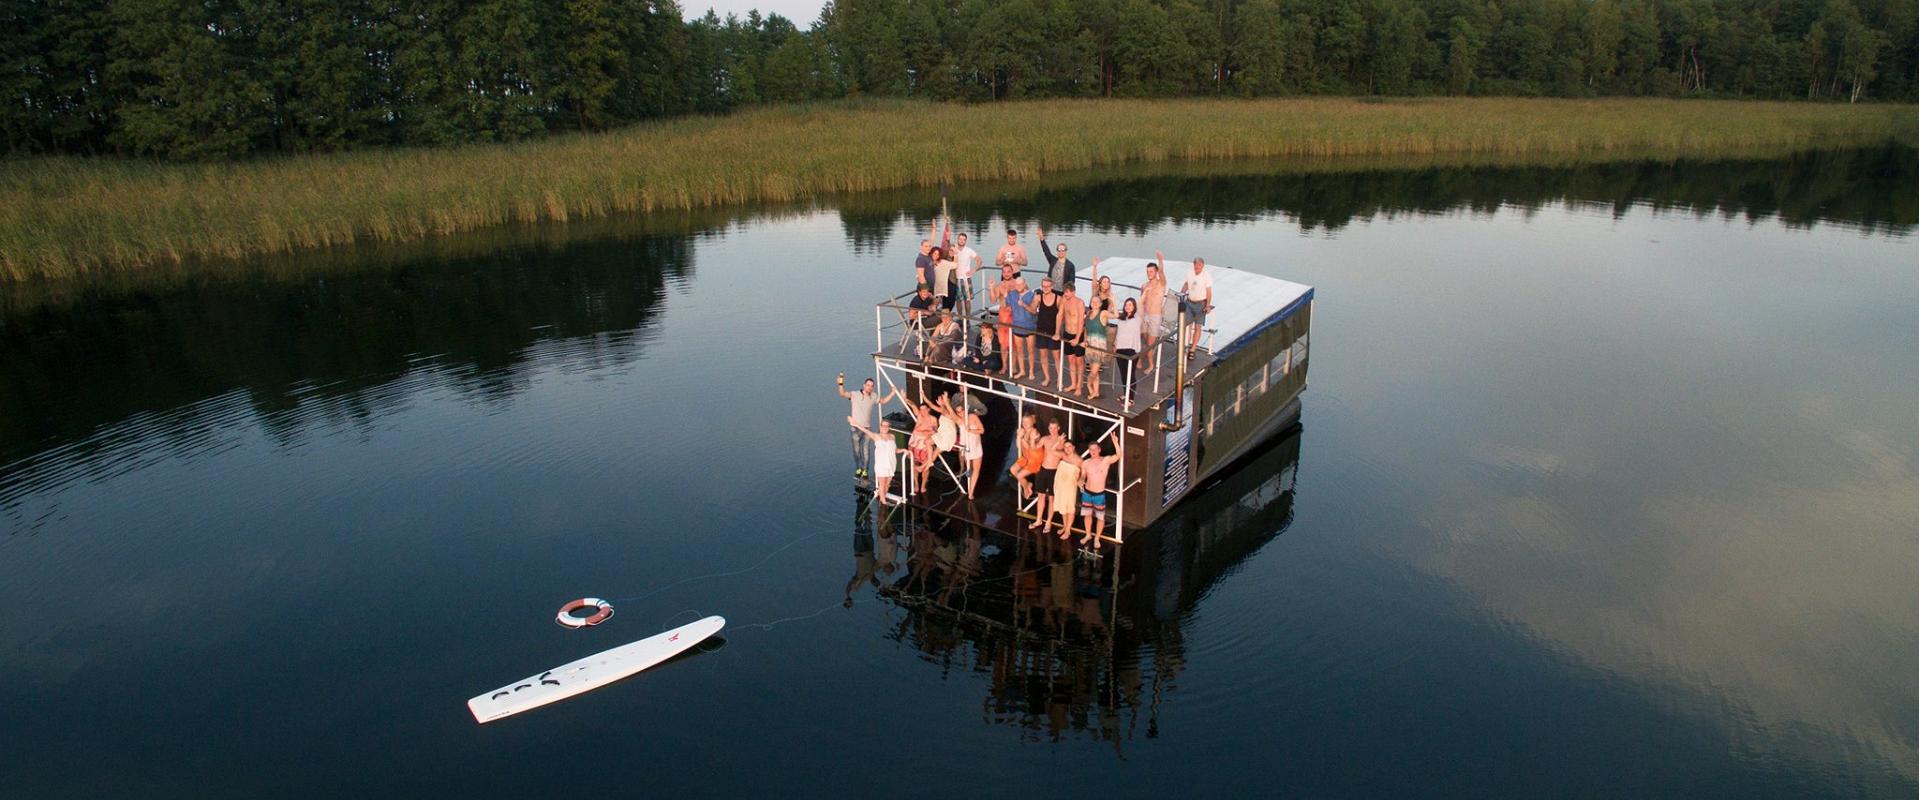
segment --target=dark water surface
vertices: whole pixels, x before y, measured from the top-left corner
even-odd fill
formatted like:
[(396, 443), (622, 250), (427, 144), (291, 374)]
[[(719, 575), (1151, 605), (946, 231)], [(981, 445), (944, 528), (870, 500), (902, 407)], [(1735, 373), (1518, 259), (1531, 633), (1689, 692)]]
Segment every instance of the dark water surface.
[[(1267, 796), (1911, 797), (1915, 790), (1916, 272), (1914, 151), (1893, 150), (1718, 163), (1112, 172), (958, 191), (956, 211), (976, 233), (1042, 221), (1080, 257), (1169, 252), (1316, 285), (1313, 370), (1301, 424), (1129, 548), (1116, 565), (905, 514), (877, 515), (856, 500), (833, 373), (870, 374), (872, 303), (902, 286), (928, 197), (876, 195), (802, 207), (504, 233), (177, 276), (10, 290), (0, 325), (0, 794), (11, 797), (875, 795)], [(557, 706), (477, 727), (463, 701), (504, 682), (693, 618), (722, 613), (733, 623), (723, 645)], [(619, 600), (615, 619), (585, 632), (555, 626), (554, 609), (587, 593)]]

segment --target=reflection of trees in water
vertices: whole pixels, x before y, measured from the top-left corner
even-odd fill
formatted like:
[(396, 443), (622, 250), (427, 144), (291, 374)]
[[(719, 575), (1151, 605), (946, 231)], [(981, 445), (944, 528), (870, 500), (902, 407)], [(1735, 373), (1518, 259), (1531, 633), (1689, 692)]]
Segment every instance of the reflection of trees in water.
[(1019, 728), (1030, 742), (1084, 738), (1121, 745), (1128, 740), (1159, 735), (1158, 715), (1186, 664), (1185, 621), (1202, 595), (1290, 525), (1301, 437), (1297, 427), (1275, 439), (1150, 529), (1130, 535), (1119, 556), (1095, 560), (1077, 556), (1075, 549), (1053, 537), (1003, 536), (961, 519), (904, 507), (877, 509), (858, 501), (856, 531), (856, 583), (877, 582), (879, 595), (907, 612), (885, 636), (912, 647), (947, 680), (957, 671), (982, 677), (987, 685), (982, 721)]
[[(62, 471), (136, 433), (145, 446), (194, 448), (208, 443), (208, 429), (232, 424), (234, 415), (251, 415), (281, 443), (297, 441), (313, 419), (359, 425), (402, 404), (424, 385), (447, 386), (483, 403), (519, 392), (536, 344), (567, 348), (568, 358), (586, 363), (621, 363), (634, 359), (670, 280), (692, 270), (686, 237), (643, 236), (574, 243), (558, 254), (538, 249), (512, 249), (380, 269), (297, 268), (291, 275), (269, 269), (238, 275), (191, 275), (150, 285), (77, 290), (71, 297), (10, 310), (0, 327), (0, 360), (7, 364), (6, 380), (0, 382), (0, 463), (29, 470), (20, 460), (70, 444), (56, 453)], [(138, 430), (117, 437), (108, 430), (121, 421)]]
[[(1821, 222), (1851, 225), (1870, 232), (1902, 232), (1916, 225), (1915, 150), (1895, 146), (1868, 150), (1805, 152), (1782, 158), (1710, 161), (1688, 160), (1571, 164), (1421, 163), (1411, 160), (1323, 162), (1222, 162), (1162, 165), (1054, 176), (1029, 184), (957, 188), (950, 203), (955, 219), (980, 223), (992, 218), (1084, 224), (1092, 229), (1137, 234), (1163, 222), (1231, 223), (1277, 212), (1293, 217), (1303, 230), (1334, 230), (1381, 215), (1494, 211), (1506, 207), (1530, 212), (1557, 203), (1604, 207), (1621, 216), (1634, 206), (1756, 221), (1775, 218), (1794, 228)], [(923, 191), (854, 196), (838, 203), (843, 219), (860, 218), (859, 237), (848, 222), (848, 240), (857, 247), (876, 247), (874, 239), (884, 240), (885, 222), (907, 217), (924, 221), (937, 210)], [(999, 232), (966, 227), (997, 247)]]

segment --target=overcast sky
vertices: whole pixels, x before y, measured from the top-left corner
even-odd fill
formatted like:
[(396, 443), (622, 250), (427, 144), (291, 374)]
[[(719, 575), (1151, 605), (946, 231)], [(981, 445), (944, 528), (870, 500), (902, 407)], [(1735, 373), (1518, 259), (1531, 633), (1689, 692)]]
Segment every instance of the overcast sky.
[(744, 17), (748, 11), (757, 8), (764, 14), (777, 13), (790, 19), (799, 27), (804, 29), (817, 19), (824, 0), (681, 0), (684, 15), (689, 19), (700, 17), (710, 8), (723, 18), (729, 13)]

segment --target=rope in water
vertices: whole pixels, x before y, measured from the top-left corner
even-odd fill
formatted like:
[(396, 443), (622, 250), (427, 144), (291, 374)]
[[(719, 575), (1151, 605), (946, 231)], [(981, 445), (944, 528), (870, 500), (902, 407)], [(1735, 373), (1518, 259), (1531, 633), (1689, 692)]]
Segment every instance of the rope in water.
[(824, 529), (794, 539), (768, 553), (751, 566), (736, 570), (712, 573), (680, 579), (639, 595), (613, 598), (610, 602), (625, 602), (643, 600), (669, 590), (686, 584), (708, 579), (743, 575), (753, 571), (768, 563), (776, 556), (802, 542), (824, 535), (828, 531)]
[[(837, 608), (844, 608), (848, 606), (848, 602), (842, 601), (824, 607), (809, 613), (779, 618), (764, 622), (738, 624), (729, 626), (729, 630), (736, 631), (753, 629), (769, 631), (778, 626), (819, 617)], [(1011, 572), (1004, 576), (968, 582), (968, 588), (1005, 580), (1053, 568), (1055, 564), (1044, 564), (1030, 569)], [(703, 613), (696, 609), (685, 609), (667, 618), (660, 629), (665, 630), (673, 627), (673, 622), (684, 615), (693, 614), (698, 618)], [(879, 599), (877, 594), (852, 601), (851, 605), (859, 605)]]

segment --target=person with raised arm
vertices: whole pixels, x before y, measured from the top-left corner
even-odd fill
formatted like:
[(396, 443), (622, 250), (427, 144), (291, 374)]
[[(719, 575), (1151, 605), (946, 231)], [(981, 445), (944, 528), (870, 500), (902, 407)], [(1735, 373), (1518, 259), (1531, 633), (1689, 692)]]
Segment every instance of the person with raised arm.
[(1104, 534), (1108, 499), (1106, 493), (1106, 484), (1110, 468), (1118, 456), (1118, 431), (1109, 438), (1114, 444), (1114, 455), (1103, 454), (1101, 442), (1097, 441), (1090, 444), (1086, 452), (1080, 459), (1080, 512), (1084, 520), (1081, 545), (1093, 544)]
[(950, 420), (957, 432), (957, 443), (968, 474), (965, 488), (966, 496), (970, 499), (974, 497), (984, 453), (982, 438), (984, 427), (981, 417), (963, 402), (961, 409), (955, 409), (947, 396), (942, 395), (937, 401), (937, 409), (942, 416), (943, 424)]
[(922, 239), (918, 247), (918, 255), (915, 260), (916, 285), (931, 288), (933, 284), (935, 262), (930, 255), (934, 245), (931, 239)]
[(872, 440), (873, 457), (874, 499), (884, 505), (888, 504), (887, 498), (891, 482), (895, 474), (898, 460), (897, 443), (889, 421), (884, 418), (880, 418), (878, 431), (870, 430), (856, 422), (856, 417), (849, 416), (849, 421), (853, 426), (857, 434)]
[(1049, 264), (1049, 277), (1053, 278), (1056, 287), (1063, 292), (1072, 288), (1075, 282), (1076, 268), (1073, 262), (1067, 257), (1068, 247), (1063, 243), (1053, 247), (1049, 247), (1044, 229), (1037, 228), (1036, 232), (1041, 249)]
[(899, 398), (899, 392), (895, 390), (884, 396), (877, 394), (875, 379), (866, 379), (859, 390), (850, 392), (844, 388), (844, 372), (837, 377), (837, 392), (842, 398), (850, 400), (850, 417), (856, 430), (852, 434), (853, 453), (856, 477), (867, 477), (870, 471), (871, 463), (869, 459), (868, 438), (867, 434), (875, 423), (876, 416), (886, 404)]

